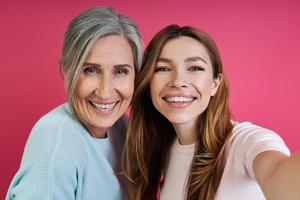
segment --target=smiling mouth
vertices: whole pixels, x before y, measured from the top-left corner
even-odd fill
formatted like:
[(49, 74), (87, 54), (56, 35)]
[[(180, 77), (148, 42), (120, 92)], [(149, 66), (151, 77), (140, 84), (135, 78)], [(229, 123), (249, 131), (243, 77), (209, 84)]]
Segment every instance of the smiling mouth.
[(116, 101), (111, 103), (107, 103), (103, 104), (94, 102), (93, 101), (89, 101), (89, 102), (96, 110), (104, 112), (109, 112), (113, 110), (115, 106), (120, 102), (118, 101)]
[(180, 96), (182, 97), (176, 96), (172, 96), (174, 97), (164, 97), (163, 99), (168, 102), (171, 103), (186, 103), (194, 101), (196, 98), (194, 97), (184, 97)]

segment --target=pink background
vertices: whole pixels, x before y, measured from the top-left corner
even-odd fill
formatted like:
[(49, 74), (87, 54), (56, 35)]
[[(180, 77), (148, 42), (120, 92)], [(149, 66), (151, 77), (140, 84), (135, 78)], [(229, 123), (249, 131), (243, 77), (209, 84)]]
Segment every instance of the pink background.
[(98, 1), (94, 0), (74, 1), (50, 1), (46, 2), (36, 1), (18, 1), (7, 3), (0, 3), (0, 65), (1, 69), (0, 78), (1, 111), (0, 120), (0, 168), (0, 199), (4, 199), (5, 194), (9, 184), (19, 166), (24, 146), (31, 129), (35, 122), (44, 114), (66, 100), (62, 79), (59, 74), (58, 62), (62, 46), (63, 35), (70, 20), (82, 10), (94, 6), (112, 6), (118, 11), (133, 18), (140, 27), (146, 45), (159, 29), (171, 23), (177, 23), (181, 25), (193, 25), (206, 31), (214, 38), (219, 47), (230, 83), (231, 95), (231, 108), (236, 118), (240, 121), (250, 121), (274, 130), (282, 136), (291, 150), (295, 152), (300, 149), (299, 135), (300, 125), (299, 92), (298, 88), (300, 69), (300, 3), (296, 0), (284, 0), (228, 1), (158, 1)]

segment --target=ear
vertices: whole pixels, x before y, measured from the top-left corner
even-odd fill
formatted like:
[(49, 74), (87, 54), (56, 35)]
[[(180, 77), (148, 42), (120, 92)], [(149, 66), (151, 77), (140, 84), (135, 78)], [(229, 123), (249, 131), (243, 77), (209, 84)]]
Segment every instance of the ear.
[(222, 74), (217, 74), (219, 75), (215, 78), (214, 78), (211, 91), (210, 95), (213, 96), (215, 95), (218, 90), (218, 88), (222, 80)]

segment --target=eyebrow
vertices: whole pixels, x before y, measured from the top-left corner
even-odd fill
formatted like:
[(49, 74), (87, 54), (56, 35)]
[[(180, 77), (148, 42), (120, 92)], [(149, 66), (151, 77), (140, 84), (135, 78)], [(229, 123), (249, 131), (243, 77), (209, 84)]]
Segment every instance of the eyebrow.
[(119, 65), (114, 65), (114, 68), (117, 68), (122, 67), (134, 69), (134, 67), (128, 64), (117, 64)]
[[(205, 63), (206, 64), (208, 64), (206, 60), (198, 56), (193, 56), (195, 57), (189, 57), (184, 60), (186, 62), (192, 62), (199, 61), (199, 60)], [(161, 62), (172, 63), (172, 60), (167, 58), (158, 58), (157, 62)]]
[(199, 60), (205, 63), (206, 64), (208, 64), (206, 60), (198, 56), (194, 56), (196, 57), (190, 57), (185, 59), (185, 62), (190, 62), (199, 61)]
[(163, 62), (172, 63), (172, 60), (167, 58), (159, 58), (158, 57), (157, 62)]
[[(134, 69), (134, 67), (128, 64), (118, 64), (113, 66), (114, 68), (125, 67)], [(101, 65), (94, 63), (89, 63), (87, 62), (82, 65), (84, 66), (90, 66), (98, 68), (101, 68)]]
[(95, 63), (90, 63), (86, 62), (82, 64), (84, 65), (82, 66), (90, 66), (100, 68), (101, 66), (100, 65)]

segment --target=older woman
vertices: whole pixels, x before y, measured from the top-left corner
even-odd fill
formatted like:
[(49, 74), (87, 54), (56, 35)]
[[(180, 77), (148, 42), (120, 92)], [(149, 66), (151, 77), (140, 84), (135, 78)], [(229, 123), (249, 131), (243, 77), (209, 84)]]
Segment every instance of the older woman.
[(132, 116), (129, 128), (129, 133), (126, 142), (125, 167), (126, 175), (130, 181), (129, 190), (130, 199), (140, 200), (149, 199), (157, 199), (158, 193), (161, 200), (192, 200), (196, 199), (205, 200), (229, 200), (296, 199), (300, 198), (300, 153), (290, 156), (290, 152), (281, 138), (273, 131), (260, 127), (249, 122), (238, 122), (232, 120), (228, 107), (228, 88), (220, 56), (217, 47), (212, 39), (206, 33), (191, 27), (181, 27), (174, 25), (165, 28), (155, 35), (146, 49), (144, 60), (140, 74), (137, 80), (136, 92), (133, 98)]
[(97, 199), (122, 199), (122, 194), (121, 184), (117, 177), (119, 156), (121, 151), (126, 130), (126, 119), (123, 115), (130, 103), (134, 89), (135, 76), (141, 63), (142, 44), (140, 34), (134, 22), (125, 16), (117, 13), (112, 8), (96, 7), (83, 12), (72, 20), (65, 35), (61, 64), (68, 95), (68, 102), (56, 108), (41, 118), (33, 128), (26, 145), (20, 168), (12, 181), (8, 191), (6, 199), (82, 199), (90, 200)]

